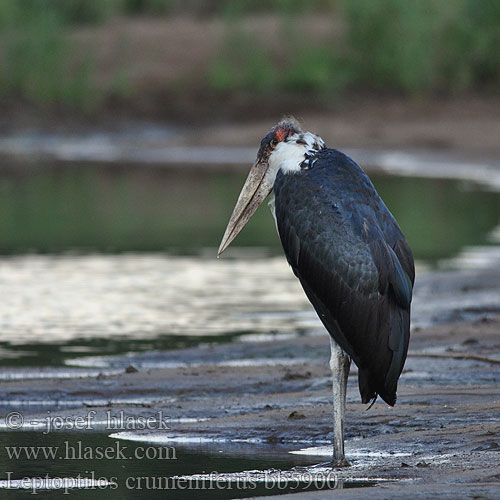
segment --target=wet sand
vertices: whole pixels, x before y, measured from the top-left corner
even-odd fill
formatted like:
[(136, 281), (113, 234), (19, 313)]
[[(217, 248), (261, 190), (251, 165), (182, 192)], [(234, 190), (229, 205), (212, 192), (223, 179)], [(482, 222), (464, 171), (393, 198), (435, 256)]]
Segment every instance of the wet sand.
[[(84, 416), (95, 410), (95, 430), (104, 430), (97, 422), (103, 422), (108, 411), (132, 418), (162, 414), (169, 416), (169, 428), (150, 431), (113, 430), (118, 437), (175, 445), (180, 449), (203, 442), (216, 449), (220, 442), (243, 444), (251, 454), (255, 443), (279, 447), (284, 453), (293, 452), (307, 453), (317, 458), (318, 464), (329, 460), (331, 431), (330, 374), (328, 366), (329, 347), (326, 334), (319, 332), (308, 335), (277, 337), (261, 343), (249, 336), (231, 344), (201, 346), (189, 349), (98, 358), (93, 364), (90, 358), (78, 368), (55, 368), (43, 379), (35, 372), (20, 368), (8, 370), (13, 379), (1, 382), (3, 404), (22, 411), (26, 422), (45, 418), (50, 410), (52, 416)], [(416, 287), (415, 306), (420, 322), (413, 330), (408, 359), (399, 385), (397, 405), (392, 409), (379, 400), (369, 411), (359, 401), (355, 365), (351, 369), (347, 396), (346, 435), (346, 453), (353, 467), (334, 471), (338, 480), (374, 480), (377, 484), (371, 487), (337, 490), (335, 496), (341, 498), (432, 498), (446, 496), (453, 498), (497, 498), (500, 494), (500, 355), (500, 271), (495, 268), (480, 271), (421, 273)], [(325, 492), (297, 493), (293, 498), (324, 498)], [(308, 473), (325, 473), (329, 467), (307, 468)], [(430, 304), (444, 307), (427, 310)], [(300, 471), (282, 471), (291, 475)], [(453, 305), (447, 299), (455, 296)]]

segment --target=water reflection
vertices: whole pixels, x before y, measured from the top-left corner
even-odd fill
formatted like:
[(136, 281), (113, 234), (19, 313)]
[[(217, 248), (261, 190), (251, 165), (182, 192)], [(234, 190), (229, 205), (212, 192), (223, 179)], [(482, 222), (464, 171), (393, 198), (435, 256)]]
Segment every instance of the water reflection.
[[(28, 350), (30, 344), (47, 342), (60, 345), (61, 353), (49, 348), (44, 354), (48, 357), (43, 364), (60, 364), (61, 354), (67, 357), (85, 354), (90, 347), (103, 353), (103, 345), (134, 338), (135, 345), (124, 344), (123, 348), (146, 350), (156, 338), (179, 336), (184, 339), (193, 336), (198, 343), (205, 336), (208, 342), (215, 336), (229, 338), (235, 334), (277, 331), (281, 333), (303, 331), (319, 324), (314, 314), (303, 314), (311, 308), (282, 256), (263, 259), (215, 259), (133, 254), (122, 255), (54, 256), (23, 256), (0, 259), (0, 293), (3, 299), (0, 317), (3, 344), (9, 351), (17, 344), (22, 352)], [(73, 340), (78, 340), (81, 348), (65, 349)], [(280, 314), (276, 310), (286, 314), (286, 322)], [(44, 352), (37, 347), (38, 357)], [(97, 345), (94, 338), (102, 339)]]
[[(1, 454), (0, 465), (9, 480), (0, 481), (0, 490), (22, 486), (18, 479), (33, 478), (32, 484), (27, 479), (28, 491), (18, 491), (21, 498), (27, 498), (30, 484), (34, 494), (55, 489), (85, 498), (85, 491), (94, 498), (96, 490), (103, 492), (108, 499), (142, 498), (145, 490), (148, 498), (153, 498), (155, 493), (164, 498), (166, 492), (171, 498), (185, 499), (193, 498), (193, 489), (203, 492), (203, 498), (222, 499), (281, 493), (291, 490), (284, 485), (278, 488), (275, 481), (267, 484), (261, 479), (248, 476), (246, 482), (240, 481), (239, 488), (234, 478), (219, 477), (217, 473), (235, 473), (240, 471), (260, 469), (286, 470), (296, 465), (306, 465), (314, 463), (314, 458), (287, 454), (285, 447), (257, 445), (250, 447), (218, 444), (217, 448), (205, 446), (195, 448), (167, 447), (120, 441), (98, 432), (54, 432), (45, 435), (39, 432), (1, 432), (1, 439), (6, 450), (21, 450), (20, 458), (10, 460), (7, 453)], [(179, 477), (203, 473), (213, 474), (208, 480), (197, 479), (200, 487), (185, 488), (188, 480), (181, 481)], [(22, 454), (24, 445), (39, 452), (40, 456), (28, 458)], [(309, 482), (300, 485), (299, 491), (322, 489)], [(365, 481), (349, 485), (359, 487), (375, 484)], [(336, 481), (322, 487), (338, 487)], [(13, 495), (15, 491), (9, 491), (9, 496)], [(106, 451), (106, 459), (102, 459)]]
[[(9, 170), (3, 169), (0, 179), (0, 224), (2, 228), (0, 253), (14, 253), (21, 251), (59, 252), (74, 249), (112, 252), (135, 251), (164, 251), (184, 253), (203, 247), (217, 247), (235, 200), (245, 178), (246, 172), (194, 169), (166, 169), (150, 166), (103, 166), (74, 164), (57, 167), (53, 165), (23, 164)], [(433, 261), (456, 254), (463, 246), (487, 243), (486, 235), (499, 223), (500, 203), (497, 193), (483, 191), (454, 180), (413, 178), (378, 175), (373, 177), (374, 183), (406, 233), (417, 259)], [(236, 241), (235, 245), (272, 247), (278, 254), (280, 246), (268, 209), (260, 209)]]

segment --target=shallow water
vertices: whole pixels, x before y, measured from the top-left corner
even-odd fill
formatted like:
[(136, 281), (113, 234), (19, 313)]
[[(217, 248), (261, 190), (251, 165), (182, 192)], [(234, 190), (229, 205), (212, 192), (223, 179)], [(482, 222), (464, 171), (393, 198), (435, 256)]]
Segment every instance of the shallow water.
[(37, 256), (12, 257), (0, 260), (0, 290), (4, 298), (3, 306), (0, 310), (0, 323), (4, 364), (19, 365), (19, 359), (26, 365), (60, 366), (67, 359), (83, 356), (186, 347), (203, 342), (226, 341), (241, 334), (277, 331), (295, 333), (315, 329), (319, 324), (299, 286), (282, 257), (259, 259), (224, 259), (127, 254), (121, 255), (61, 256), (57, 257)]
[[(187, 448), (174, 443), (164, 446), (120, 440), (98, 432), (54, 432), (47, 434), (39, 432), (1, 432), (0, 467), (4, 472), (0, 481), (0, 490), (7, 489), (15, 490), (24, 484), (24, 491), (16, 491), (21, 499), (28, 492), (38, 494), (52, 490), (66, 491), (81, 498), (101, 491), (110, 499), (134, 498), (142, 493), (150, 498), (156, 493), (178, 499), (191, 499), (194, 491), (203, 491), (203, 498), (212, 499), (237, 498), (313, 490), (372, 486), (376, 481), (344, 480), (338, 479), (332, 471), (315, 472), (305, 467), (314, 464), (318, 458), (288, 454), (285, 446), (224, 443), (205, 445), (201, 444)], [(296, 470), (293, 480), (290, 472), (283, 472), (298, 466), (303, 467)], [(19, 458), (8, 457), (13, 453), (19, 453)], [(246, 470), (251, 472), (244, 475), (235, 474)]]
[[(324, 334), (324, 329), (304, 294), (302, 289), (282, 256), (254, 258), (222, 259), (154, 254), (26, 256), (0, 258), (0, 293), (2, 300), (0, 311), (0, 352), (3, 368), (0, 379), (67, 378), (75, 375), (90, 376), (122, 370), (130, 364), (136, 364), (144, 369), (172, 366), (185, 359), (165, 358), (165, 351), (198, 345), (234, 341), (246, 346), (270, 339), (304, 335)], [(498, 304), (498, 297), (488, 286), (488, 276), (484, 278), (484, 288), (476, 286), (466, 293), (457, 294), (457, 287), (466, 291), (466, 283), (457, 274), (455, 286), (442, 288), (437, 301), (434, 288), (429, 288), (424, 275), (420, 275), (415, 290), (412, 321), (414, 326), (425, 326), (459, 314), (468, 314), (472, 319), (481, 317)], [(204, 361), (191, 358), (190, 362)], [(220, 359), (226, 364), (232, 360)], [(259, 360), (247, 359), (254, 364)]]

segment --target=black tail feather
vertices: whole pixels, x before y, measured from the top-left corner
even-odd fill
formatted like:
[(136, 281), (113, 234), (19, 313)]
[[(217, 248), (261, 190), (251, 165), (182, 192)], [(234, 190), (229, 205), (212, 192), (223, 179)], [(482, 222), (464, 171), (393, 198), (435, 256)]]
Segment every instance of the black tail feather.
[(374, 403), (378, 395), (390, 406), (394, 406), (396, 402), (396, 387), (389, 391), (384, 388), (377, 390), (373, 387), (377, 385), (374, 379), (370, 374), (369, 370), (361, 368), (358, 368), (358, 384), (363, 404)]

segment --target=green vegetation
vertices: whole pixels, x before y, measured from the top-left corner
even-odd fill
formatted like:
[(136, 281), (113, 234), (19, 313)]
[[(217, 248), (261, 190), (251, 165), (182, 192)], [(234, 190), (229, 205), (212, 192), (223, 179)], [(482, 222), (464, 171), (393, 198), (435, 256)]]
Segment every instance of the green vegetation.
[[(66, 39), (67, 27), (76, 13), (69, 8), (77, 2), (62, 2), (57, 9), (51, 7), (56, 2), (46, 1), (29, 1), (19, 2), (6, 0), (0, 3), (0, 25), (2, 41), (0, 83), (0, 97), (17, 97), (44, 104), (55, 102), (85, 108), (91, 104), (93, 97), (90, 82), (91, 60), (87, 59), (76, 65), (71, 62), (71, 48)], [(82, 15), (85, 20), (96, 20), (97, 12), (88, 10)]]
[[(257, 93), (304, 93), (334, 97), (344, 91), (360, 89), (428, 95), (433, 93), (470, 91), (497, 91), (500, 84), (500, 0), (219, 0), (21, 0), (0, 0), (0, 99), (19, 99), (43, 105), (57, 103), (83, 110), (95, 108), (104, 98), (117, 94), (128, 99), (132, 95), (125, 74), (116, 74), (114, 85), (104, 88), (95, 83), (95, 65), (92, 53), (77, 57), (69, 34), (75, 25), (102, 23), (117, 15), (169, 15), (214, 16), (223, 20), (227, 32), (223, 45), (207, 67), (206, 85), (214, 91)], [(278, 34), (271, 33), (274, 43), (269, 43), (245, 25), (248, 15), (270, 12), (281, 20)], [(303, 23), (309, 13), (321, 13), (320, 19), (331, 23), (331, 29), (319, 33), (304, 31)], [(171, 92), (180, 92), (191, 86), (177, 85)]]
[[(300, 28), (306, 6), (305, 2), (272, 2), (272, 8), (283, 14), (282, 31), (283, 44), (293, 56), (283, 61), (283, 55), (264, 51), (258, 39), (246, 39), (244, 44), (235, 42), (234, 26), (230, 26), (225, 48), (215, 62), (210, 73), (210, 83), (218, 90), (258, 89), (296, 91), (335, 94), (345, 89), (361, 88), (423, 94), (448, 91), (483, 90), (497, 90), (500, 83), (500, 0), (450, 0), (445, 2), (440, 0), (340, 0), (307, 3), (308, 10), (318, 10), (333, 20), (340, 17), (345, 27), (344, 34), (340, 38), (326, 37), (320, 44), (308, 42)], [(240, 1), (227, 8), (232, 25), (236, 16), (246, 14), (248, 2)], [(253, 70), (255, 59), (254, 48), (256, 48), (260, 65), (257, 76)], [(257, 86), (253, 82), (260, 75), (264, 76)], [(241, 40), (246, 35), (239, 32)]]
[(346, 63), (351, 67), (354, 83), (378, 88), (422, 93), (440, 91), (474, 89), (488, 87), (494, 88), (500, 84), (500, 55), (498, 49), (500, 42), (500, 2), (496, 0), (452, 0), (444, 2), (437, 0), (421, 0), (417, 2), (394, 0), (349, 0), (344, 3), (344, 13), (349, 29), (347, 38)]
[(99, 89), (93, 82), (94, 66), (91, 54), (74, 61), (74, 48), (68, 37), (69, 29), (76, 24), (92, 24), (102, 22), (116, 14), (155, 13), (167, 12), (176, 3), (172, 0), (107, 0), (103, 1), (91, 0), (0, 0), (0, 98), (19, 98), (42, 105), (53, 104), (62, 104), (85, 111), (95, 107), (107, 92), (126, 93), (127, 86), (119, 73), (115, 78), (117, 85), (110, 89)]

